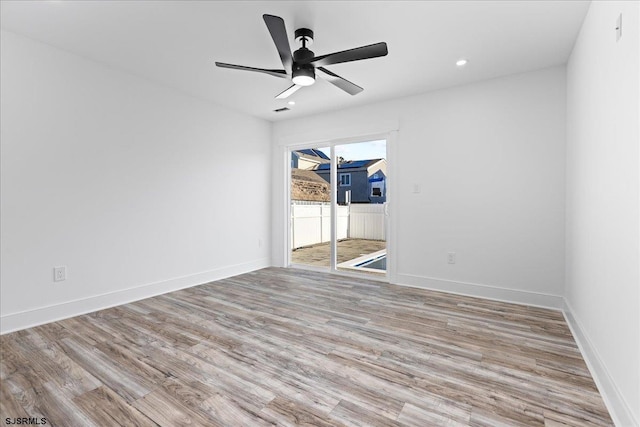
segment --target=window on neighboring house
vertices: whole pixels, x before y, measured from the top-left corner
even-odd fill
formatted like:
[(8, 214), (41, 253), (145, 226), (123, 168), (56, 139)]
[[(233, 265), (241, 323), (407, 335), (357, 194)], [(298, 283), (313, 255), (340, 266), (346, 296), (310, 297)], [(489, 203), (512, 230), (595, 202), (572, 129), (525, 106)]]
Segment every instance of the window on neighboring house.
[(351, 184), (351, 174), (349, 173), (341, 173), (343, 174), (339, 174), (339, 180), (340, 186), (350, 186)]
[(371, 197), (382, 197), (382, 188), (380, 187), (372, 187)]

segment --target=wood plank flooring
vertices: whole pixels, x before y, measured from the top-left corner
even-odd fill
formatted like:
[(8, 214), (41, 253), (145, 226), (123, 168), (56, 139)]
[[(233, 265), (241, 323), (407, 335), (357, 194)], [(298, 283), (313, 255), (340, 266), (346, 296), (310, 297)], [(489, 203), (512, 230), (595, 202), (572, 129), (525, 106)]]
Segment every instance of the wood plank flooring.
[(384, 284), (379, 282), (290, 269), (271, 268), (2, 336), (0, 368), (1, 390), (0, 418), (43, 417), (53, 426), (264, 426), (269, 425), (296, 426), (612, 426), (612, 421), (560, 312)]

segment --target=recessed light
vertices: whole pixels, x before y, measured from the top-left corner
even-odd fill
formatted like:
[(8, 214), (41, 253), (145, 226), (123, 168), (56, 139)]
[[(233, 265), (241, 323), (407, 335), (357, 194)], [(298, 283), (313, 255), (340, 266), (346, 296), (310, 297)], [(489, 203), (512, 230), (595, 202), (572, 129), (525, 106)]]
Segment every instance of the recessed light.
[(461, 67), (462, 67), (466, 65), (468, 61), (465, 59), (458, 59), (460, 60), (456, 61), (456, 66)]
[(288, 104), (291, 105), (295, 105), (295, 101), (291, 100), (293, 101), (289, 101)]

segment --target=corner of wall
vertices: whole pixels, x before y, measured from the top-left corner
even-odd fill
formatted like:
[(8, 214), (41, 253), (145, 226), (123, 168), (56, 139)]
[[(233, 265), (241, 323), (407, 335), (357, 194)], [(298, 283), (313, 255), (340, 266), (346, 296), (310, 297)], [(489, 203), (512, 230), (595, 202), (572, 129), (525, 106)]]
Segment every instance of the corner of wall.
[(563, 312), (566, 321), (600, 393), (611, 416), (616, 426), (627, 427), (636, 427), (639, 425), (638, 420), (635, 419), (631, 410), (631, 406), (624, 398), (608, 370), (606, 366), (581, 323), (575, 315), (570, 303), (566, 298)]

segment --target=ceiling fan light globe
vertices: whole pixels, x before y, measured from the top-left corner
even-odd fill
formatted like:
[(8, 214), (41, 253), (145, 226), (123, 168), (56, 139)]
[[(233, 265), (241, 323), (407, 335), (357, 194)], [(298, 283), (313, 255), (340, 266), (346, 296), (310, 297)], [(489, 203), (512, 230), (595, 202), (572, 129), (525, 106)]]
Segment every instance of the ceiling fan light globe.
[(294, 84), (301, 86), (308, 86), (312, 85), (315, 81), (315, 71), (313, 66), (309, 64), (299, 65), (301, 64), (295, 63), (292, 72), (292, 80)]
[(294, 76), (292, 79), (293, 83), (300, 86), (309, 86), (315, 83), (315, 81), (314, 77), (306, 75), (297, 75), (299, 76)]

